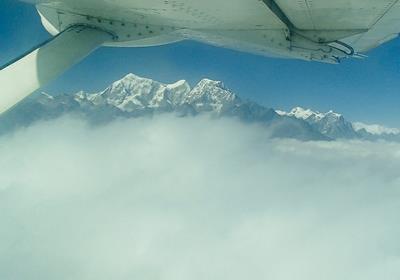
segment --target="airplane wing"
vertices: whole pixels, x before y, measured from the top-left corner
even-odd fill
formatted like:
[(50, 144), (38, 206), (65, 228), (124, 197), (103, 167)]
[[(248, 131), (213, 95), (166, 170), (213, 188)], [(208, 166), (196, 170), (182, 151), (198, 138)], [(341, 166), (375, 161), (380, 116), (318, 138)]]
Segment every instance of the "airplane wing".
[(57, 77), (74, 64), (78, 62), (85, 57), (92, 51), (106, 41), (112, 39), (111, 35), (103, 31), (83, 26), (75, 26), (66, 30), (36, 49), (21, 57), (7, 64), (0, 72), (0, 83), (2, 86), (2, 90), (0, 94), (0, 114), (6, 111), (23, 99), (32, 93)]
[(339, 63), (342, 58), (363, 57), (358, 53), (368, 51), (398, 36), (400, 29), (400, 0), (200, 0), (114, 0), (110, 1), (88, 0), (21, 0), (36, 4), (44, 26), (53, 35), (60, 33), (56, 38), (19, 60), (15, 60), (5, 68), (0, 70), (0, 83), (4, 86), (0, 96), (0, 114), (34, 91), (53, 79), (84, 57), (97, 47), (103, 45), (119, 47), (151, 46), (171, 43), (184, 39), (192, 39), (215, 45), (264, 55), (330, 63)]
[[(345, 47), (344, 57), (348, 57), (349, 53), (365, 52), (397, 36), (400, 31), (400, 5), (399, 0), (229, 0), (176, 0), (172, 1), (152, 0), (117, 0), (109, 1), (87, 0), (23, 0), (37, 3), (40, 10), (48, 11), (52, 9), (56, 11), (50, 18), (63, 18), (58, 22), (53, 22), (53, 26), (72, 25), (77, 18), (71, 15), (88, 15), (94, 19), (110, 20), (156, 26), (171, 27), (185, 31), (185, 38), (194, 39), (218, 45), (257, 53), (264, 52), (270, 55), (271, 48), (264, 50), (262, 44), (267, 45), (272, 43), (256, 37), (266, 36), (270, 38), (274, 37), (275, 44), (272, 48), (272, 52), (276, 51), (276, 56), (283, 57), (286, 50), (282, 52), (279, 48), (292, 48), (291, 53), (286, 57), (321, 61), (335, 63), (335, 57), (342, 58), (336, 54), (325, 60), (321, 55), (296, 54), (297, 51), (323, 48), (326, 53), (333, 49), (325, 49), (323, 45), (314, 44), (310, 47), (310, 42), (298, 42), (293, 44), (285, 43), (287, 30), (313, 42), (327, 44), (339, 40), (343, 44), (334, 46), (342, 49), (344, 43), (352, 48)], [(239, 37), (247, 38), (250, 42), (240, 42)], [(301, 41), (302, 37), (292, 38), (292, 41)], [(81, 22), (89, 25), (96, 24), (92, 22)], [(224, 42), (224, 30), (228, 38)], [(281, 32), (280, 36), (276, 36), (276, 31)], [(245, 47), (247, 43), (253, 44), (249, 47)], [(114, 42), (116, 46), (120, 42)]]
[[(330, 63), (338, 63), (344, 58), (352, 57), (359, 58), (365, 57), (364, 53), (388, 41), (397, 37), (400, 31), (400, 0), (253, 0), (243, 0), (247, 6), (257, 7), (256, 11), (246, 8), (241, 9), (242, 13), (247, 14), (247, 25), (241, 24), (245, 28), (240, 28), (232, 17), (226, 15), (225, 19), (230, 19), (229, 24), (230, 28), (226, 28), (223, 24), (218, 24), (216, 30), (204, 29), (197, 33), (189, 31), (187, 37), (191, 37), (220, 46), (268, 55), (274, 54), (278, 57), (283, 57)], [(224, 16), (220, 9), (216, 9), (214, 13), (216, 18), (224, 20)], [(234, 7), (237, 0), (232, 0), (229, 5)], [(214, 1), (222, 4), (222, 0)], [(265, 7), (259, 7), (260, 3)], [(209, 3), (210, 6), (216, 5)]]
[(295, 0), (275, 0), (274, 2), (278, 5), (293, 25), (300, 30), (311, 30), (320, 31), (321, 34), (328, 33), (335, 30), (339, 31), (358, 30), (365, 30), (356, 35), (341, 38), (344, 42), (352, 46), (356, 52), (365, 52), (382, 44), (398, 36), (400, 29), (400, 2), (397, 0)]

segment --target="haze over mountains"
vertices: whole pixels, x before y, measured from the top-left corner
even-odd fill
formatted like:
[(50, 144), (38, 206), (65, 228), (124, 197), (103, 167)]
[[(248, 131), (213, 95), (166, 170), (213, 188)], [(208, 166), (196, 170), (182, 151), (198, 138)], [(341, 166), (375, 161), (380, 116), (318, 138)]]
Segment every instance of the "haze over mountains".
[(285, 112), (268, 108), (254, 102), (244, 100), (227, 88), (222, 82), (204, 79), (192, 88), (186, 81), (182, 80), (172, 84), (165, 84), (149, 79), (139, 77), (133, 74), (129, 74), (113, 83), (104, 90), (98, 93), (88, 93), (83, 91), (73, 94), (50, 95), (43, 93), (32, 96), (8, 112), (0, 116), (0, 135), (20, 127), (25, 127), (37, 121), (54, 119), (68, 113), (80, 116), (95, 124), (102, 124), (119, 118), (148, 117), (158, 114), (173, 113), (180, 117), (188, 117), (203, 114), (208, 114), (215, 119), (225, 117), (236, 118), (244, 122), (260, 124), (270, 132), (272, 138), (292, 138), (302, 140), (325, 140), (348, 139), (376, 140), (380, 139), (400, 141), (400, 130), (388, 128), (377, 125), (368, 125), (361, 123), (352, 123), (348, 121), (340, 114), (333, 112), (322, 113), (298, 107), (289, 112)]

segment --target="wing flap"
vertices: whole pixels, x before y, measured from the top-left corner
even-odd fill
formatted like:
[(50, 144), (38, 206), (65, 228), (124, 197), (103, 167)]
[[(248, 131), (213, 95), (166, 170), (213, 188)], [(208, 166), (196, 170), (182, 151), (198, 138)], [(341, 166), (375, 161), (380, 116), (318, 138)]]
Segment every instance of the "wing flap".
[(336, 1), (328, 0), (275, 0), (276, 2), (292, 22), (298, 29), (313, 30), (334, 30), (369, 29), (373, 27), (399, 0), (334, 0)]
[(300, 33), (311, 39), (314, 37), (319, 39), (323, 38), (334, 39), (339, 39), (353, 47), (356, 52), (364, 52), (374, 48), (388, 41), (397, 37), (400, 30), (400, 1), (398, 0), (325, 0), (275, 0), (276, 4), (278, 5)]
[(345, 41), (353, 46), (357, 51), (361, 52), (365, 52), (377, 47), (382, 44), (398, 37), (400, 30), (400, 2), (394, 5), (371, 29), (364, 33), (357, 36), (354, 36), (347, 39)]

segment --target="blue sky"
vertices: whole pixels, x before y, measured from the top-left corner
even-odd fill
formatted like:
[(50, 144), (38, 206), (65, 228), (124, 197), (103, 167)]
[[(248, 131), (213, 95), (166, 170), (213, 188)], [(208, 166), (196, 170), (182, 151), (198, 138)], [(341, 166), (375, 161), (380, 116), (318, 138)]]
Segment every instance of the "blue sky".
[[(166, 46), (146, 48), (101, 48), (44, 89), (50, 93), (67, 92), (75, 92), (82, 89), (92, 91), (96, 91), (105, 87), (111, 82), (130, 72), (164, 82), (173, 82), (180, 79), (187, 79), (192, 86), (201, 79), (205, 77), (224, 81), (227, 86), (244, 98), (251, 99), (269, 107), (286, 110), (297, 105), (322, 111), (331, 109), (343, 113), (349, 120), (377, 123), (400, 127), (399, 107), (400, 103), (400, 40), (395, 40), (369, 53), (369, 58), (365, 60), (348, 60), (339, 65), (329, 65), (291, 60), (276, 59), (217, 48), (194, 42), (182, 42)], [(0, 0), (0, 65), (6, 62), (49, 37), (43, 28), (33, 6), (13, 0)]]

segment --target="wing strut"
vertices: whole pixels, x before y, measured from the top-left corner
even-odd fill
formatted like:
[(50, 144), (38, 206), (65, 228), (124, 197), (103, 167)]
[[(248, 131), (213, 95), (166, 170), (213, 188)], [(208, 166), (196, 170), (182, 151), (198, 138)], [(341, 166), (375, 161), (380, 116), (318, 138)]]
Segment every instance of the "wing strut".
[(4, 69), (0, 70), (0, 84), (2, 88), (0, 92), (0, 114), (6, 111), (38, 89), (42, 87), (56, 78), (72, 66), (80, 61), (105, 42), (113, 40), (113, 36), (107, 32), (93, 28), (79, 25), (71, 27), (58, 35), (38, 48), (34, 50), (20, 59), (7, 64)]
[(262, 0), (275, 15), (286, 25), (290, 32), (291, 31), (296, 29), (296, 27), (295, 26), (286, 15), (275, 1), (276, 0)]

